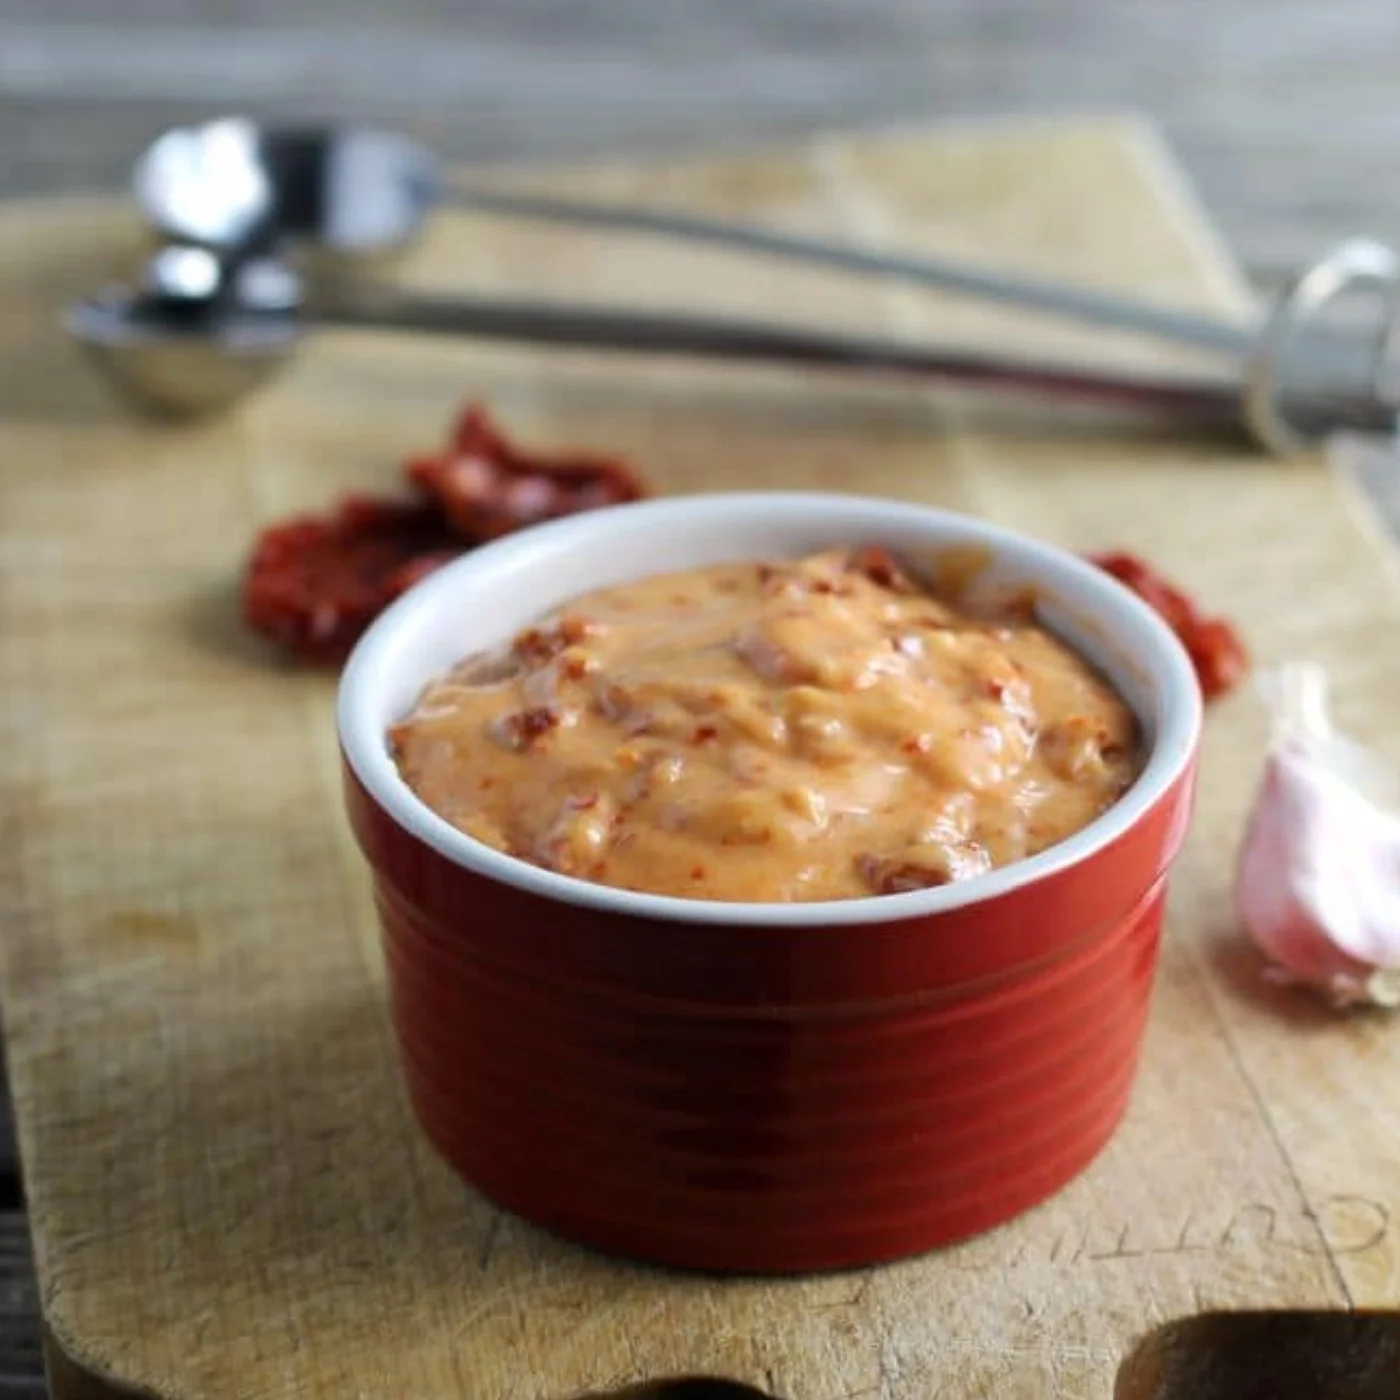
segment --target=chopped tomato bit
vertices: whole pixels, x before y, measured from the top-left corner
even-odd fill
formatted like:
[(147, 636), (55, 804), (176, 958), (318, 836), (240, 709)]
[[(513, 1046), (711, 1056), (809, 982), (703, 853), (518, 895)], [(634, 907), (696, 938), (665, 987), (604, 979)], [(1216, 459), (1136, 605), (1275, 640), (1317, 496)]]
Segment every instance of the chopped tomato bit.
[(638, 500), (647, 493), (639, 477), (617, 459), (575, 453), (548, 455), (526, 451), (508, 440), (480, 405), (471, 405), (462, 415), (444, 452), (411, 461), (405, 469), (411, 481), (438, 502), (452, 524), (469, 541), (489, 540), (532, 524), (596, 508)]

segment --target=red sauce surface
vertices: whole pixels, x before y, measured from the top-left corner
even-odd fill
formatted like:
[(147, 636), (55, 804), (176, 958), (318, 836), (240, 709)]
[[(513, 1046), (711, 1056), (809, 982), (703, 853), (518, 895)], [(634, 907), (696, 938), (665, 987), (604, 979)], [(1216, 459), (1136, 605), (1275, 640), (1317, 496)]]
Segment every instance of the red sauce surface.
[(943, 601), (880, 550), (833, 550), (803, 559), (741, 562), (645, 579), (584, 595), (493, 651), (469, 657), (429, 688), (389, 737), (401, 774), (426, 804), (476, 839), (540, 866), (607, 885), (673, 895), (770, 902), (852, 898), (914, 890), (969, 878), (1041, 850), (1085, 826), (1115, 801), (1139, 770), (1139, 738), (1132, 713), (1088, 664), (1018, 609), (974, 616)]

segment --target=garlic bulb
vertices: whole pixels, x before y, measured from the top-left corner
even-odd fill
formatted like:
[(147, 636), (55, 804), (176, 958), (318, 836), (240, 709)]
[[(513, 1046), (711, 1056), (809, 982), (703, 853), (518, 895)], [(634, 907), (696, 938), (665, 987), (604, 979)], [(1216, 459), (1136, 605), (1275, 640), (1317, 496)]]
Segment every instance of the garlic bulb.
[(1315, 665), (1291, 664), (1259, 677), (1259, 687), (1274, 716), (1273, 741), (1238, 860), (1235, 888), (1236, 910), (1250, 935), (1276, 966), (1276, 976), (1322, 989), (1338, 1005), (1400, 1006), (1400, 774), (1381, 758), (1333, 731), (1326, 707), (1326, 675)]

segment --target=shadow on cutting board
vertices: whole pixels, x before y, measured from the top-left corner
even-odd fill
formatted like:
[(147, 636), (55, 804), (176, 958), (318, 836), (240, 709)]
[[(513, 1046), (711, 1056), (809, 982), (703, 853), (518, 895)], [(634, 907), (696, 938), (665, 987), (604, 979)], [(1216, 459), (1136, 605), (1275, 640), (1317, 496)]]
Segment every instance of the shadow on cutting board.
[[(1337, 1011), (1317, 990), (1293, 983), (1280, 976), (1237, 925), (1232, 922), (1205, 931), (1201, 941), (1205, 956), (1219, 981), (1239, 1001), (1265, 1013), (1290, 1029), (1290, 1033), (1301, 1037), (1332, 1035), (1337, 1028)], [(1388, 1013), (1385, 1007), (1351, 1007), (1347, 1014), (1354, 1020), (1383, 1019)], [(1400, 1400), (1400, 1388), (1394, 1394)]]
[(242, 577), (232, 573), (192, 591), (181, 612), (180, 621), (185, 635), (199, 650), (243, 668), (256, 667), (268, 673), (301, 674), (307, 669), (294, 658), (253, 633), (243, 620)]

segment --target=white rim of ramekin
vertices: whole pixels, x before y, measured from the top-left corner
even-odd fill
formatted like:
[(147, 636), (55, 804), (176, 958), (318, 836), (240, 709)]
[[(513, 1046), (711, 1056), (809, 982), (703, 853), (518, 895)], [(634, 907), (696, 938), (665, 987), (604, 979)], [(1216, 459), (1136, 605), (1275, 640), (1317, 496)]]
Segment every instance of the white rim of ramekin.
[[(696, 924), (790, 927), (867, 926), (929, 916), (993, 900), (1094, 857), (1148, 815), (1186, 771), (1198, 743), (1203, 709), (1199, 684), (1187, 654), (1172, 631), (1154, 611), (1106, 573), (1069, 553), (1016, 532), (955, 512), (879, 498), (814, 492), (750, 492), (668, 497), (593, 511), (523, 531), (474, 550), (429, 576), (390, 606), (365, 633), (349, 658), (341, 678), (337, 708), (339, 738), (346, 761), (370, 796), (401, 828), (452, 863), (494, 881), (558, 903), (637, 918)], [(391, 677), (395, 637), (410, 619), (450, 598), (469, 596), (471, 583), (528, 551), (564, 548), (595, 537), (605, 547), (609, 529), (624, 512), (634, 522), (681, 513), (693, 520), (697, 511), (771, 516), (811, 508), (864, 512), (859, 542), (878, 541), (880, 529), (867, 518), (883, 516), (889, 525), (920, 523), (963, 531), (972, 543), (1013, 552), (1033, 585), (1038, 572), (1078, 575), (1078, 584), (1097, 595), (1096, 612), (1122, 623), (1107, 639), (1138, 659), (1152, 655), (1166, 682), (1153, 690), (1162, 698), (1162, 713), (1149, 757), (1135, 783), (1113, 806), (1083, 829), (1043, 851), (969, 880), (931, 889), (876, 897), (789, 903), (731, 902), (642, 893), (593, 883), (540, 868), (470, 838), (430, 809), (405, 783), (392, 760), (373, 696)]]

